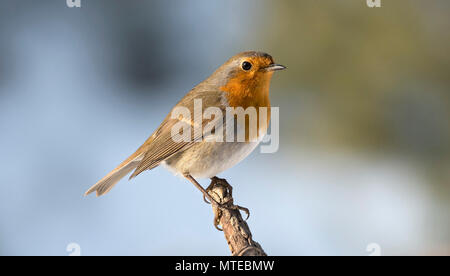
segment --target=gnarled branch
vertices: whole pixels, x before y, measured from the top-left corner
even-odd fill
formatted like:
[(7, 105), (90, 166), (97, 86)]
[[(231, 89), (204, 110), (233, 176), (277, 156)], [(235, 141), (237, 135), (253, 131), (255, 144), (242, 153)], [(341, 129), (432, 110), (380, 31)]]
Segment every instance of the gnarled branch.
[(208, 194), (215, 200), (224, 207), (218, 206), (214, 203), (212, 206), (215, 217), (214, 221), (215, 225), (219, 224), (221, 226), (230, 249), (233, 256), (266, 256), (266, 254), (260, 245), (252, 239), (252, 235), (247, 224), (240, 214), (240, 210), (248, 211), (247, 209), (233, 204), (232, 191), (231, 193), (232, 188), (225, 179), (216, 178), (213, 178), (210, 186), (208, 189)]

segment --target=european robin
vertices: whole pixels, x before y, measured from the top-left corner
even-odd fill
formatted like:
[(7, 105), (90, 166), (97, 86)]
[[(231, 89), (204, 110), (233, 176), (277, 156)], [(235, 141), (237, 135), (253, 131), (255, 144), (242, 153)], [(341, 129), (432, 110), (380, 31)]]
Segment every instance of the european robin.
[[(196, 121), (182, 116), (172, 118), (171, 113), (177, 108), (187, 108), (192, 114), (195, 101), (201, 100), (203, 110), (209, 107), (216, 107), (225, 114), (227, 108), (244, 108), (253, 107), (258, 111), (262, 106), (268, 109), (267, 121), (270, 120), (269, 86), (274, 71), (287, 68), (275, 63), (270, 55), (262, 52), (249, 51), (237, 54), (222, 65), (210, 76), (195, 87), (181, 99), (153, 134), (128, 158), (89, 189), (85, 194), (86, 195), (96, 191), (97, 196), (105, 194), (122, 178), (134, 170), (130, 179), (146, 170), (150, 170), (160, 165), (164, 165), (177, 174), (181, 175), (191, 181), (209, 200), (213, 201), (206, 191), (195, 179), (200, 178), (207, 178), (216, 179), (216, 175), (233, 166), (249, 155), (256, 147), (266, 133), (267, 125), (259, 123), (256, 137), (250, 137), (249, 131), (249, 120), (238, 121), (232, 124), (227, 120), (222, 121), (223, 130), (227, 132), (230, 128), (245, 129), (245, 141), (221, 141), (204, 139), (205, 133), (201, 131), (200, 135), (191, 135), (192, 140), (174, 141), (172, 128), (181, 122), (195, 128)], [(202, 126), (208, 121), (201, 121)]]

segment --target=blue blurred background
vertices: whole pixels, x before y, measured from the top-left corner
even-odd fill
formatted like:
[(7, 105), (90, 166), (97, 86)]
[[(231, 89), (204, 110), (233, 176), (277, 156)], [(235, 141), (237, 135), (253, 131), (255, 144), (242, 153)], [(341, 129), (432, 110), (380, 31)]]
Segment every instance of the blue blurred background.
[(142, 174), (131, 182), (123, 180), (105, 197), (83, 197), (83, 192), (132, 153), (153, 131), (181, 97), (232, 55), (245, 50), (259, 50), (267, 52), (290, 69), (274, 75), (271, 91), (272, 105), (280, 107), (280, 150), (274, 154), (261, 154), (258, 150), (237, 166), (221, 174), (234, 186), (236, 203), (250, 208), (252, 214), (248, 223), (256, 239), (270, 255), (367, 255), (366, 245), (377, 242), (383, 255), (450, 254), (450, 64), (449, 1), (382, 0), (382, 8), (368, 8), (365, 1), (185, 1), (179, 0), (161, 1), (82, 0), (82, 8), (67, 8), (65, 0), (32, 1), (3, 0), (0, 15), (0, 255), (67, 255), (66, 246), (71, 243), (79, 243), (82, 255), (229, 255), (229, 250), (222, 234), (214, 229), (212, 211), (192, 184), (160, 168)]

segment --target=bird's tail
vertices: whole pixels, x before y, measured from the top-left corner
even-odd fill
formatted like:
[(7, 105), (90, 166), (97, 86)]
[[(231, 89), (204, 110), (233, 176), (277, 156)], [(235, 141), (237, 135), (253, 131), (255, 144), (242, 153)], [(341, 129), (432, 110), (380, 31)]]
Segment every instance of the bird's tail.
[(107, 193), (117, 182), (129, 173), (138, 166), (144, 155), (138, 151), (132, 155), (123, 162), (116, 168), (109, 173), (107, 175), (86, 191), (85, 196), (95, 191), (97, 196), (100, 196)]

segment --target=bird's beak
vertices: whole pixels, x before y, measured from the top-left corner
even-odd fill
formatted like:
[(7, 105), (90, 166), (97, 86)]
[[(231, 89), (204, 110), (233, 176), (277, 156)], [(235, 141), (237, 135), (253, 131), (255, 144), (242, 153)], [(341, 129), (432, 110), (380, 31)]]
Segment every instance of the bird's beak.
[(268, 71), (274, 71), (283, 70), (287, 68), (287, 67), (284, 66), (279, 64), (270, 64), (269, 66), (265, 67), (265, 70)]

